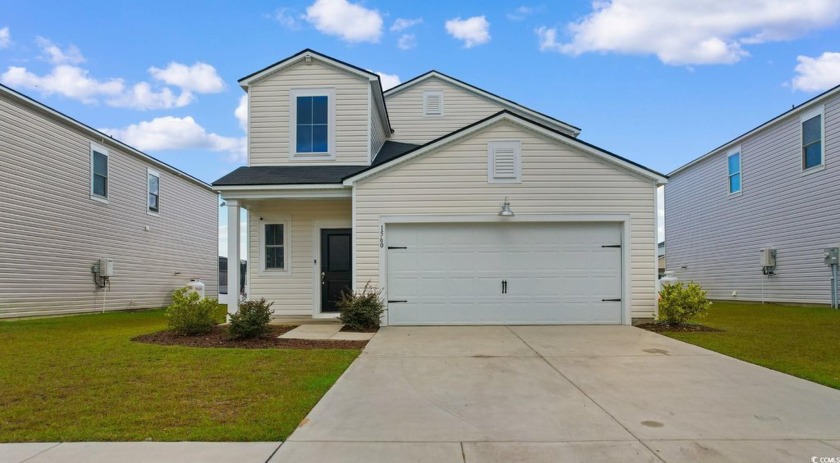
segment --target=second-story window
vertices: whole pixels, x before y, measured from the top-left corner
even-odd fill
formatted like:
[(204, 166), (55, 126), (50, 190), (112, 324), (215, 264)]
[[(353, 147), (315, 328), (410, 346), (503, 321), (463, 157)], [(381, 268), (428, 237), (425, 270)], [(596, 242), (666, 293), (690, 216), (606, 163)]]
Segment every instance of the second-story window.
[(292, 126), (290, 131), (292, 136), (292, 157), (317, 157), (332, 156), (334, 152), (334, 135), (335, 131), (334, 122), (334, 92), (330, 89), (296, 89), (291, 92), (291, 110), (290, 119)]
[(802, 170), (812, 169), (818, 167), (823, 166), (823, 108), (821, 107), (804, 114), (800, 119), (801, 125), (801, 134)]
[(103, 146), (91, 143), (90, 160), (91, 166), (90, 173), (90, 190), (91, 198), (107, 202), (109, 195), (109, 154), (107, 149)]
[(731, 194), (740, 193), (742, 188), (741, 183), (741, 157), (740, 148), (732, 151), (728, 154), (728, 173), (729, 193)]
[(158, 172), (151, 169), (147, 169), (147, 211), (151, 214), (157, 214), (160, 210), (160, 175)]

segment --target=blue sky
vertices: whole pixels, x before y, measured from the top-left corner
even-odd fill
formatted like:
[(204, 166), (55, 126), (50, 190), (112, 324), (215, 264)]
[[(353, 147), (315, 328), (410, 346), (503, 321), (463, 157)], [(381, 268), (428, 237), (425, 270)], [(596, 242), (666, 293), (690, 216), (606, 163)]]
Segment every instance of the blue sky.
[(212, 181), (241, 164), (244, 132), (235, 114), (243, 93), (236, 80), (306, 47), (403, 81), (433, 68), (582, 128), (582, 139), (665, 173), (840, 82), (840, 7), (835, 0), (755, 0), (748, 2), (709, 0), (630, 0), (542, 2), (387, 2), (383, 0), (311, 0), (288, 2), (169, 2), (152, 5), (143, 2), (51, 1), (6, 2), (0, 13), (0, 81), (94, 127), (101, 128), (135, 146), (203, 180)]

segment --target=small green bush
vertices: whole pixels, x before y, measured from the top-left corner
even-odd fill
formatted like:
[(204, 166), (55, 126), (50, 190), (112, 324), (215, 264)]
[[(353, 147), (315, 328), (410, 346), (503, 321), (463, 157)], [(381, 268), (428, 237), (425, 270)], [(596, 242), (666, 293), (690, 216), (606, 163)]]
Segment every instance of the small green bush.
[(169, 328), (178, 334), (186, 336), (192, 336), (209, 333), (216, 323), (214, 318), (219, 306), (215, 299), (201, 298), (198, 293), (185, 287), (177, 290), (173, 293), (173, 303), (166, 308), (166, 315), (169, 319)]
[(269, 303), (264, 297), (258, 300), (244, 300), (239, 303), (238, 308), (238, 312), (230, 316), (230, 323), (228, 331), (229, 337), (233, 339), (249, 339), (261, 336), (269, 332), (269, 323), (273, 312), (270, 308), (274, 302)]
[(384, 310), (384, 302), (381, 296), (383, 290), (373, 288), (368, 281), (362, 290), (354, 292), (350, 291), (342, 293), (341, 298), (337, 301), (337, 305), (341, 311), (338, 319), (349, 329), (355, 331), (368, 331), (378, 329), (380, 325), (380, 320)]
[(674, 282), (676, 283), (664, 284), (659, 294), (659, 314), (657, 319), (669, 324), (683, 324), (690, 319), (705, 316), (708, 309), (712, 303), (707, 299), (706, 292), (699, 284), (692, 282), (685, 284), (681, 282)]

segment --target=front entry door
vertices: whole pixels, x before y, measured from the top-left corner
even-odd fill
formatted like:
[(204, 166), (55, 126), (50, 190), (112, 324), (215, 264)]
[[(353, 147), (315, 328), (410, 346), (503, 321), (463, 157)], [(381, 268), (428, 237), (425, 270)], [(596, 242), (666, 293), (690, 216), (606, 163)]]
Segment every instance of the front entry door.
[(321, 312), (335, 312), (339, 310), (336, 304), (342, 292), (351, 290), (352, 270), (352, 234), (351, 229), (321, 229)]

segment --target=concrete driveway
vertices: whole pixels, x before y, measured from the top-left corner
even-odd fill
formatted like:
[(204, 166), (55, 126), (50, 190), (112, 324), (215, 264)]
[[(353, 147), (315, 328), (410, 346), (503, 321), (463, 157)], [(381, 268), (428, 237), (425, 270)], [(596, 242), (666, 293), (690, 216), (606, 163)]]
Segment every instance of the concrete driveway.
[(840, 457), (840, 392), (632, 327), (623, 326), (484, 327), (386, 327), (377, 334), (365, 350), (277, 452), (271, 462), (337, 461), (341, 462), (414, 461), (420, 462), (603, 461), (640, 462), (719, 461), (810, 462), (813, 457)]

